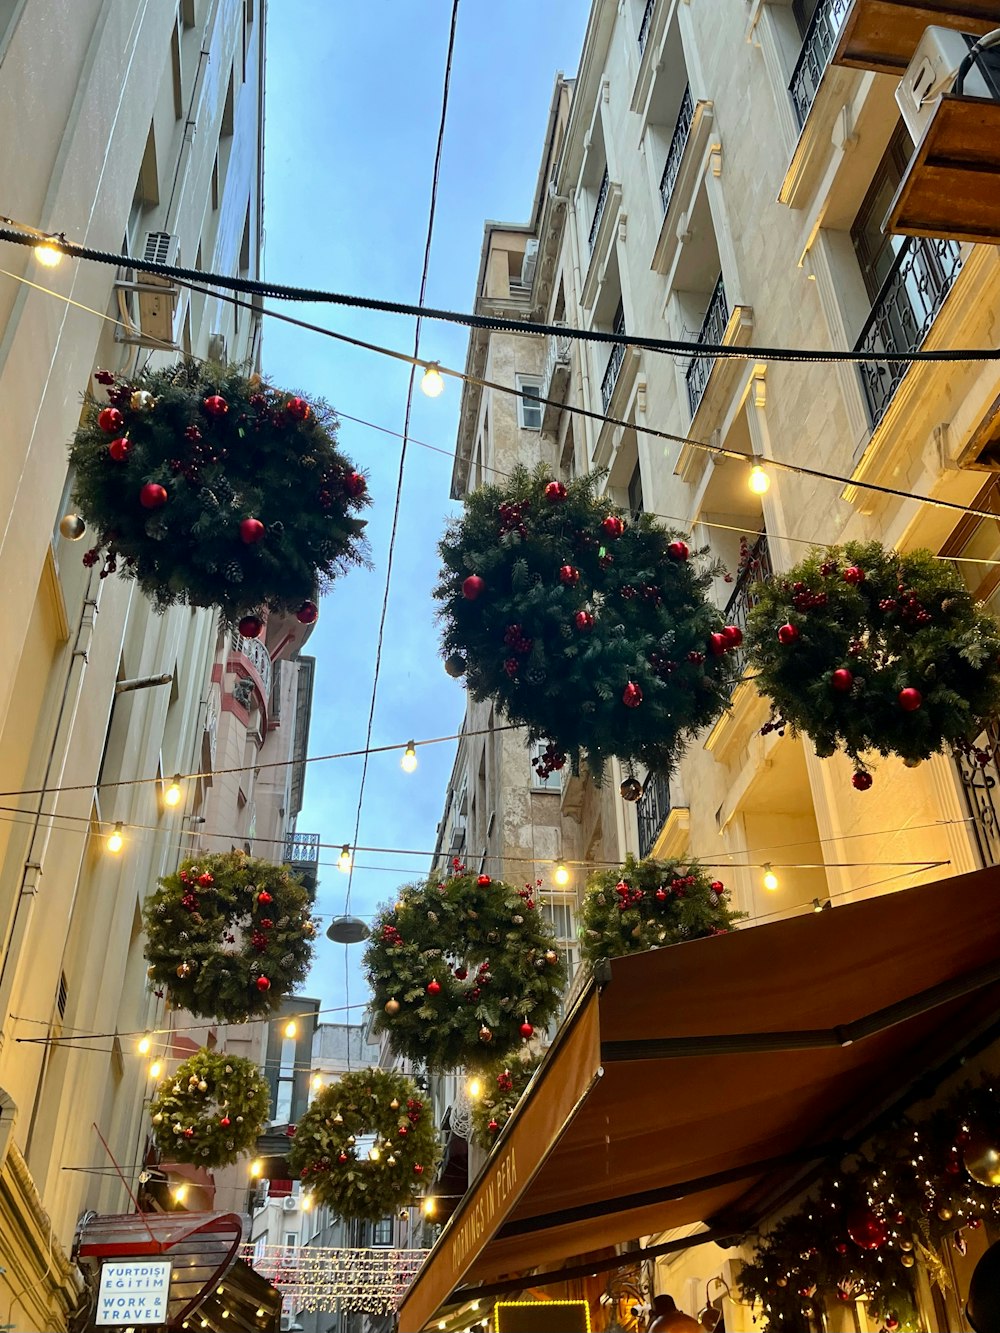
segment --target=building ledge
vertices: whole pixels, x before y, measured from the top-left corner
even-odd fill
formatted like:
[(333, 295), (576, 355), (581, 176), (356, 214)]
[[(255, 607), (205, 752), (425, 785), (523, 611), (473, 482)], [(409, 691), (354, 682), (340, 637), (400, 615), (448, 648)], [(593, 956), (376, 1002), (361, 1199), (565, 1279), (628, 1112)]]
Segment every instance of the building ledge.
[(687, 229), (687, 214), (700, 182), (707, 168), (710, 145), (709, 140), (714, 117), (714, 104), (710, 101), (700, 100), (695, 104), (691, 128), (682, 154), (681, 163), (670, 197), (669, 206), (664, 213), (650, 265), (651, 270), (667, 277), (672, 271), (681, 242), (681, 235)]
[(621, 183), (609, 182), (607, 195), (580, 297), (580, 304), (585, 309), (592, 309), (604, 280), (613, 240), (618, 228), (622, 199)]
[(650, 858), (658, 860), (670, 860), (682, 857), (687, 850), (690, 834), (690, 807), (672, 807), (650, 851)]

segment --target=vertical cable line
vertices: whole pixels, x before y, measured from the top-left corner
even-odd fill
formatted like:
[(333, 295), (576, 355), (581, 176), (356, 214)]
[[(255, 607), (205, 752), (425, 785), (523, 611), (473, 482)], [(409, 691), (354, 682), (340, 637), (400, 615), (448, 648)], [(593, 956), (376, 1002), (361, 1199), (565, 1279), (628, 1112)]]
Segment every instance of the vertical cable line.
[[(410, 368), (393, 515), (388, 548), (385, 586), (378, 631), (371, 700), (365, 740), (365, 752), (360, 783), (353, 844), (357, 845), (359, 837), (376, 703), (400, 509), (413, 399), (423, 317), (418, 312), (414, 334), (414, 363)], [(459, 0), (453, 0), (443, 84), (441, 109), (432, 175), (427, 229), (418, 301), (420, 307), (424, 306), (426, 292), (434, 225), (459, 5)], [(345, 898), (345, 916), (349, 913), (355, 863), (352, 855)], [(348, 975), (348, 952), (345, 945), (345, 983)]]

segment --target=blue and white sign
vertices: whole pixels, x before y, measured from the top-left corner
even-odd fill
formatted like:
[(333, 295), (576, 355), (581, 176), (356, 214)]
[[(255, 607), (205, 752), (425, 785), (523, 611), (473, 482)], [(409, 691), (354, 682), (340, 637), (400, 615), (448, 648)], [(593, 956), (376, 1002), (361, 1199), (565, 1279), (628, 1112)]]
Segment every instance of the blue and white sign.
[(165, 1323), (167, 1319), (171, 1266), (170, 1260), (148, 1260), (150, 1261), (105, 1262), (101, 1270), (96, 1321), (99, 1326), (112, 1325), (134, 1326)]

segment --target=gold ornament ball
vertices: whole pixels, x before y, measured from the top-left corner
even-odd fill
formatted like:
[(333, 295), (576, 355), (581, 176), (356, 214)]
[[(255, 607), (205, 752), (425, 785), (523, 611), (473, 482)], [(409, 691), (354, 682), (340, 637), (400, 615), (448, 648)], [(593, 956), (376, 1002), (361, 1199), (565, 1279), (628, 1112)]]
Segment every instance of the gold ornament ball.
[(176, 966), (176, 974), (178, 978), (187, 978), (191, 972), (191, 965), (187, 962), (182, 962)]
[(963, 1152), (963, 1162), (966, 1170), (976, 1183), (989, 1188), (1000, 1188), (1000, 1148), (985, 1131), (978, 1129), (973, 1132)]
[(150, 411), (154, 408), (156, 401), (153, 395), (149, 391), (143, 390), (137, 390), (132, 393), (130, 400), (131, 409), (137, 412), (143, 412)]
[(59, 530), (62, 536), (68, 540), (73, 541), (80, 540), (86, 533), (86, 524), (83, 518), (76, 514), (68, 513), (60, 519)]
[(179, 1135), (183, 1133), (183, 1127), (179, 1123), (173, 1125), (173, 1132), (175, 1135)]
[(487, 1044), (491, 1042), (493, 1038), (492, 1031), (487, 1026), (483, 1025), (479, 1031), (479, 1039), (482, 1043)]
[(908, 1239), (900, 1239), (898, 1243), (899, 1248), (902, 1252), (907, 1253), (913, 1250), (913, 1242)]
[(937, 1209), (937, 1217), (942, 1221), (946, 1222), (952, 1220), (954, 1214), (952, 1209), (945, 1205), (943, 1205)]
[(779, 1288), (783, 1288), (787, 1286), (787, 1277), (778, 1277), (776, 1280), (776, 1284)]
[(901, 1257), (900, 1262), (904, 1268), (911, 1268), (914, 1266), (915, 1262), (914, 1256), (910, 1253), (904, 1253)]
[(396, 1160), (394, 1156), (390, 1155), (386, 1160), (386, 1164), (391, 1167), (394, 1167), (396, 1164)]
[(156, 1112), (152, 1117), (152, 1122), (154, 1125), (158, 1125), (162, 1123), (164, 1118), (162, 1112)]
[(558, 955), (556, 951), (551, 949), (546, 951), (545, 956), (545, 961), (550, 964), (554, 964), (558, 962)]
[(384, 1007), (386, 1013), (391, 1016), (395, 1016), (400, 1011), (400, 1003), (395, 997), (391, 997), (386, 1003)]
[(207, 1092), (208, 1086), (207, 1081), (203, 1080), (198, 1081), (198, 1090), (203, 1093)]
[(394, 1097), (390, 1103), (390, 1109), (394, 1110), (398, 1110), (400, 1105), (399, 1100)]
[(149, 965), (151, 966), (147, 967), (146, 974), (148, 978), (153, 978), (156, 973), (156, 967), (153, 965)]
[(339, 1111), (334, 1115), (333, 1120), (335, 1124), (343, 1124), (343, 1116)]

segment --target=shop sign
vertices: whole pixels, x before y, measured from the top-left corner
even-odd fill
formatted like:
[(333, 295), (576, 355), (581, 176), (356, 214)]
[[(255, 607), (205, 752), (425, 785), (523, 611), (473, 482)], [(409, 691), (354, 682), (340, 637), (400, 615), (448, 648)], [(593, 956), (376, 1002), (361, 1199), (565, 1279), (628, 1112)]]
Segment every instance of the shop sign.
[(101, 1269), (96, 1318), (97, 1326), (119, 1325), (130, 1326), (163, 1324), (167, 1321), (171, 1266), (170, 1260), (105, 1262)]

